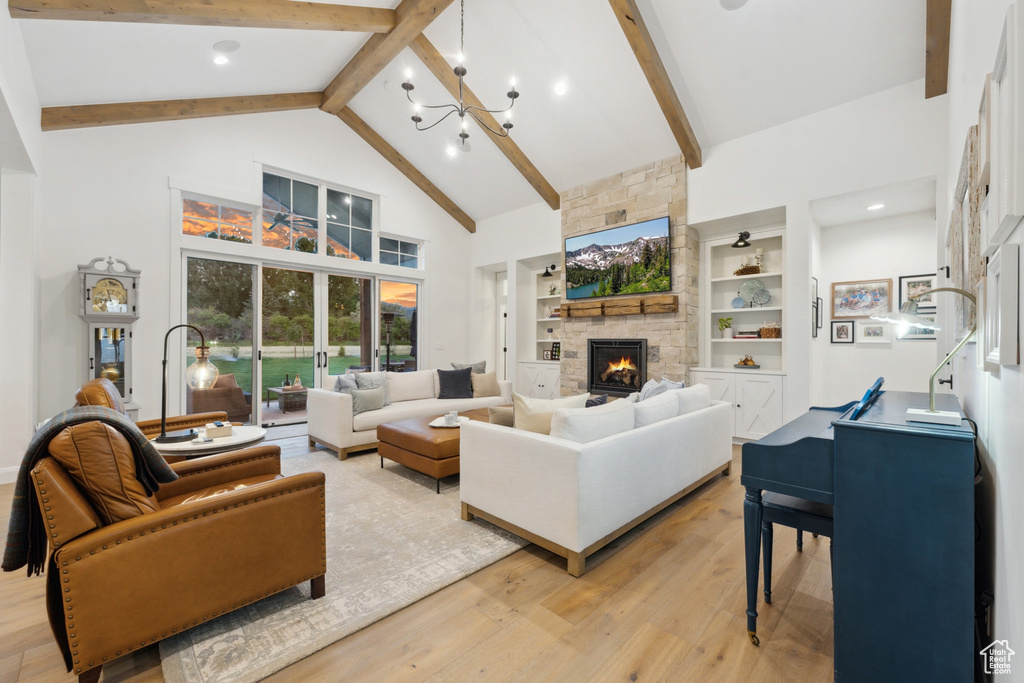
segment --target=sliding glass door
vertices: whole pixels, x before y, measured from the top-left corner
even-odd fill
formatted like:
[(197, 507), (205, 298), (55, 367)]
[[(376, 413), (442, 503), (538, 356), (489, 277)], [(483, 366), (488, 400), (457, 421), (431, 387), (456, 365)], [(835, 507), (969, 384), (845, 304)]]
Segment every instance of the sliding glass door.
[(417, 370), (418, 284), (414, 283), (380, 280), (380, 329), (379, 368), (394, 371)]
[[(186, 389), (186, 413), (225, 411), (232, 422), (253, 423), (253, 389), (254, 383), (253, 326), (255, 265), (192, 257), (188, 257), (186, 267), (186, 322), (200, 328), (211, 351), (211, 360), (221, 373), (213, 389), (194, 391)], [(194, 350), (199, 345), (199, 336), (190, 330), (179, 334), (186, 339), (186, 362), (189, 366), (196, 360)]]
[(263, 424), (282, 424), (305, 421), (307, 389), (315, 385), (316, 355), (319, 351), (315, 343), (316, 308), (315, 273), (307, 271), (264, 266), (261, 270), (261, 340), (260, 347), (262, 419)]
[[(187, 393), (186, 412), (226, 411), (233, 422), (275, 425), (306, 421), (308, 389), (316, 387), (333, 388), (333, 376), (351, 369), (404, 371), (417, 369), (418, 284), (272, 265), (232, 262), (194, 256), (186, 256), (186, 321), (202, 330), (221, 376), (213, 389)], [(190, 331), (185, 342), (188, 365), (194, 362), (198, 336)]]

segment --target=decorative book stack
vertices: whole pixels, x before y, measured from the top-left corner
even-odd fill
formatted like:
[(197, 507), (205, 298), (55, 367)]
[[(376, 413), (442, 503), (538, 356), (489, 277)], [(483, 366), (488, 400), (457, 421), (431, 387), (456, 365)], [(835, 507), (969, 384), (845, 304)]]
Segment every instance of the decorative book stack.
[(733, 339), (755, 339), (759, 338), (759, 334), (757, 329), (738, 329), (734, 332)]

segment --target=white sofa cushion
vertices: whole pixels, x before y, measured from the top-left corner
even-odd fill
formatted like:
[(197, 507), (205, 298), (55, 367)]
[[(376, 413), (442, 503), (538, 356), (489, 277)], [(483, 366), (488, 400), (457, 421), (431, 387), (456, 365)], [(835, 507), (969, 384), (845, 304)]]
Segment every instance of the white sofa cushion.
[(634, 404), (622, 400), (618, 400), (592, 407), (558, 409), (552, 414), (550, 436), (565, 439), (579, 443), (585, 443), (633, 429), (634, 423)]
[(515, 417), (515, 429), (521, 429), (546, 435), (550, 433), (552, 413), (561, 408), (583, 408), (590, 394), (585, 393), (580, 395), (554, 399), (543, 399), (512, 393)]
[(421, 399), (394, 403), (381, 409), (362, 413), (353, 417), (352, 426), (353, 431), (358, 432), (366, 430), (374, 430), (380, 424), (417, 417), (438, 417), (452, 410), (461, 411), (500, 405), (506, 403), (505, 399), (500, 396), (495, 397), (458, 399)]
[(423, 370), (408, 372), (387, 372), (388, 396), (392, 403), (421, 399), (427, 399), (434, 398), (434, 385), (433, 378), (436, 373), (432, 370)]
[(701, 384), (700, 384), (670, 392), (675, 395), (679, 403), (679, 415), (683, 415), (710, 406), (712, 402), (711, 397), (710, 389), (707, 385)]
[(638, 428), (659, 422), (677, 416), (679, 412), (679, 400), (673, 393), (666, 391), (660, 394), (631, 405), (635, 408), (635, 427)]

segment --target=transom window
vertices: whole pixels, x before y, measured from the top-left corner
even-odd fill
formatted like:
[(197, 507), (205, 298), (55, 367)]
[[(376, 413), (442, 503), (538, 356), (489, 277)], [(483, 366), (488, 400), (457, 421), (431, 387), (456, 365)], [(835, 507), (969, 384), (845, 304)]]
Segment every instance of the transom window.
[(373, 206), (372, 200), (352, 194), (327, 188), (327, 210), (326, 214), (328, 249), (328, 255), (357, 260), (372, 261), (372, 228)]
[(379, 237), (379, 260), (381, 264), (396, 265), (415, 269), (419, 267), (420, 243), (396, 238)]
[(255, 210), (247, 209), (191, 198), (184, 198), (182, 203), (183, 213), (182, 234), (245, 243), (252, 243)]
[(262, 245), (269, 247), (313, 253), (317, 253), (319, 230), (319, 195), (318, 186), (297, 180), (268, 173), (263, 173), (263, 226)]

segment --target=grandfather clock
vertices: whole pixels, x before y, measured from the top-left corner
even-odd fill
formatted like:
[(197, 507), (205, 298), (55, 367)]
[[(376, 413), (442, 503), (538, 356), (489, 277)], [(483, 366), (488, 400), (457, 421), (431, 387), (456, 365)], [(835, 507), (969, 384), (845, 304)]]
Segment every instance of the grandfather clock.
[(137, 420), (139, 407), (133, 402), (132, 378), (133, 324), (139, 317), (138, 295), (140, 271), (131, 268), (124, 260), (99, 257), (78, 268), (81, 284), (80, 317), (88, 323), (88, 354), (87, 379), (102, 377), (109, 379), (120, 393), (130, 417)]

